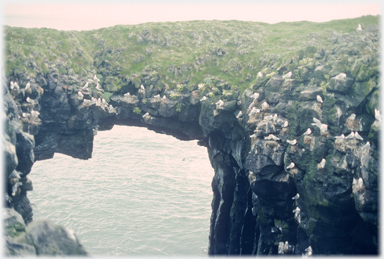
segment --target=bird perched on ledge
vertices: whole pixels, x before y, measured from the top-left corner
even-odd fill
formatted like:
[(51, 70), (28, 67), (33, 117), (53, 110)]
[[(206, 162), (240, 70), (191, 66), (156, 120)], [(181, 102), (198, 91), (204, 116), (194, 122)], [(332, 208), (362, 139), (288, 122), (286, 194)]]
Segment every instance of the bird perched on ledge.
[(295, 138), (294, 140), (290, 141), (292, 140), (286, 140), (288, 144), (289, 143), (291, 145), (296, 145), (297, 144), (297, 140)]
[(316, 97), (318, 102), (323, 103), (323, 101), (320, 95), (316, 95), (318, 96)]
[(281, 140), (279, 138), (272, 134), (269, 134), (269, 136), (264, 138), (264, 139), (268, 140), (272, 140), (276, 141)]
[(295, 167), (295, 165), (292, 161), (290, 165), (286, 167), (287, 170), (291, 169)]
[(306, 132), (303, 133), (303, 135), (310, 135), (312, 132), (310, 128), (308, 128)]

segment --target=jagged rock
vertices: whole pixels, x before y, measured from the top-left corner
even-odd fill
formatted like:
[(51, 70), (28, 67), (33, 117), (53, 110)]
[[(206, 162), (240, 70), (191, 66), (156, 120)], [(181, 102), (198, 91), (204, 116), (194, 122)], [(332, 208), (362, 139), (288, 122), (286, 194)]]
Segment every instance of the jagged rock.
[(58, 226), (49, 221), (35, 221), (27, 226), (26, 231), (25, 238), (26, 242), (33, 244), (36, 250), (36, 255), (53, 255), (57, 256), (74, 255), (81, 256), (87, 255), (87, 253), (79, 242), (79, 241), (73, 231), (61, 226)]

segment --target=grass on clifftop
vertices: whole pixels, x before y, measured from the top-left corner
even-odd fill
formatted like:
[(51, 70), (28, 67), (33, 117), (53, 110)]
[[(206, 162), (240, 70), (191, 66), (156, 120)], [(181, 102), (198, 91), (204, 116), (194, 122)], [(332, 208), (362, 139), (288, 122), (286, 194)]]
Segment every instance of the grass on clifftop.
[(33, 76), (39, 71), (46, 74), (53, 65), (63, 74), (77, 74), (83, 77), (87, 77), (94, 73), (101, 75), (106, 83), (108, 77), (135, 79), (146, 69), (157, 72), (161, 82), (172, 88), (185, 81), (196, 86), (203, 81), (206, 75), (212, 75), (229, 82), (234, 86), (241, 89), (247, 88), (254, 79), (258, 71), (262, 70), (266, 73), (274, 72), (282, 64), (289, 62), (293, 58), (302, 58), (300, 53), (311, 56), (321, 49), (326, 48), (334, 44), (332, 37), (356, 31), (357, 25), (361, 24), (364, 28), (371, 24), (378, 25), (380, 16), (365, 16), (358, 18), (332, 21), (321, 23), (306, 22), (308, 21), (271, 24), (254, 22), (232, 21), (201, 21), (150, 23), (135, 25), (121, 25), (89, 31), (60, 31), (53, 29), (28, 29), (5, 26), (6, 75), (28, 72)]

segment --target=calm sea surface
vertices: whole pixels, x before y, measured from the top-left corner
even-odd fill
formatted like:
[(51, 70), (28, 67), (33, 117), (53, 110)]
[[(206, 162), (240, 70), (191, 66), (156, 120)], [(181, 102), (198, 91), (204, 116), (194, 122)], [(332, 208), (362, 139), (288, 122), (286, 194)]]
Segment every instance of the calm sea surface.
[(47, 219), (74, 230), (80, 241), (89, 253), (94, 256), (103, 255), (113, 256), (117, 255), (126, 256), (136, 255), (157, 256), (165, 255), (170, 256), (190, 255), (195, 256), (207, 256), (212, 193), (210, 184), (214, 173), (209, 161), (206, 148), (197, 145), (197, 141), (181, 141), (171, 136), (155, 133), (144, 128), (121, 126), (115, 126), (111, 131), (99, 131), (94, 140), (93, 158), (86, 160), (80, 160), (56, 153), (53, 159), (35, 162), (29, 177), (33, 180), (34, 191), (28, 193), (28, 197), (34, 205), (34, 219)]

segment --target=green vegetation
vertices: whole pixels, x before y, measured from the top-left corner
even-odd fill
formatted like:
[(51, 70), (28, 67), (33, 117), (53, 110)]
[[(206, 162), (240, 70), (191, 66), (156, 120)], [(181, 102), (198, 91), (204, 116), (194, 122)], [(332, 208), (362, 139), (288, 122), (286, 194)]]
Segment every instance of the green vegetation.
[(140, 108), (136, 107), (133, 109), (133, 112), (139, 115), (141, 114), (141, 112)]
[[(351, 54), (361, 56), (377, 51), (357, 44), (349, 46), (350, 42), (340, 40), (345, 33), (356, 34), (357, 23), (365, 27), (379, 24), (379, 16), (365, 16), (358, 18), (332, 21), (323, 23), (297, 22), (271, 24), (236, 21), (201, 21), (150, 23), (135, 25), (121, 25), (89, 31), (60, 31), (52, 29), (29, 29), (5, 26), (6, 76), (28, 72), (33, 78), (38, 73), (46, 74), (53, 68), (58, 69), (58, 74), (77, 74), (80, 78), (98, 76), (101, 86), (111, 92), (123, 92), (130, 84), (138, 88), (141, 84), (174, 89), (179, 93), (203, 83), (210, 97), (220, 95), (223, 90), (243, 90), (255, 84), (258, 71), (269, 77), (279, 73), (282, 67), (293, 73), (292, 78), (304, 79), (308, 70), (316, 66), (320, 59), (335, 63), (332, 71), (350, 73), (355, 59), (350, 60)], [(359, 76), (363, 79), (377, 73), (375, 69), (368, 70), (364, 67)], [(346, 57), (340, 50), (344, 46), (350, 53)], [(362, 64), (358, 63), (352, 72), (357, 74)], [(328, 82), (328, 77), (321, 85), (323, 89)], [(337, 41), (339, 49), (334, 46)]]

